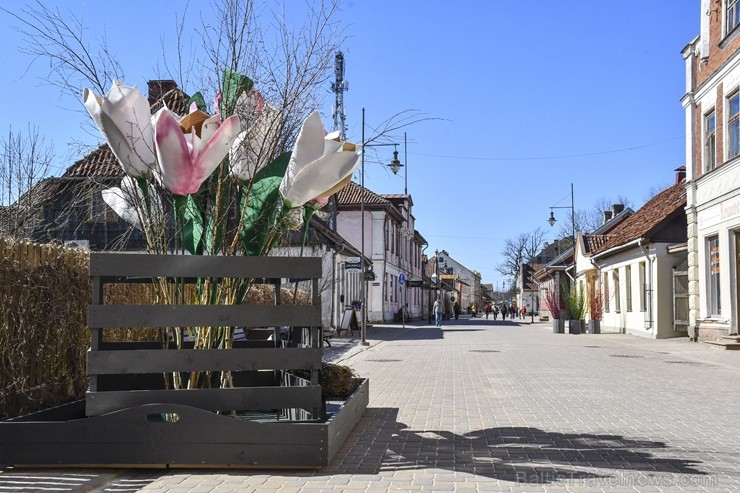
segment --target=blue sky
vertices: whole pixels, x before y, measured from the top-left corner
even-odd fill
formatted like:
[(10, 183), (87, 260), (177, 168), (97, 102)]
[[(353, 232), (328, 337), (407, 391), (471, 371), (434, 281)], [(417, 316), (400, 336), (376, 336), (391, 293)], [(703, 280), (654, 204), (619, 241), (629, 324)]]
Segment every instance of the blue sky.
[[(591, 209), (597, 201), (626, 196), (639, 208), (651, 189), (672, 184), (675, 168), (685, 164), (684, 112), (679, 101), (684, 93), (684, 64), (680, 51), (699, 32), (699, 0), (625, 0), (605, 3), (580, 0), (544, 1), (441, 1), (355, 0), (343, 2), (341, 20), (347, 40), (343, 45), (349, 91), (344, 94), (349, 140), (360, 141), (362, 108), (366, 111), (366, 133), (396, 113), (412, 109), (432, 119), (407, 127), (407, 184), (413, 199), (417, 228), (429, 243), (426, 253), (442, 248), (461, 263), (482, 273), (483, 282), (500, 285), (503, 278), (495, 269), (506, 239), (543, 227), (550, 242), (556, 234), (546, 221), (551, 205), (566, 206), (570, 204), (570, 183), (574, 184), (575, 209)], [(62, 99), (55, 88), (43, 85), (44, 63), (33, 61), (17, 50), (21, 42), (11, 18), (0, 11), (0, 31), (5, 47), (0, 82), (5, 98), (6, 124), (19, 131), (32, 122), (54, 143), (61, 168), (68, 163), (66, 143), (74, 138), (91, 140), (78, 128), (85, 119), (81, 102)], [(131, 84), (142, 85), (156, 74), (161, 62), (160, 39), (173, 40), (174, 13), (184, 11), (184, 2), (129, 1), (126, 10), (107, 2), (44, 2), (74, 11), (95, 36), (105, 28), (110, 48), (117, 54)], [(392, 148), (376, 148), (377, 158), (367, 153), (365, 186), (378, 193), (403, 193), (404, 177), (392, 175), (383, 164), (392, 157)], [(330, 127), (333, 96), (327, 87), (326, 102), (321, 109), (326, 125)], [(15, 11), (26, 2), (6, 1), (2, 6)], [(189, 11), (194, 17), (206, 2), (193, 2)], [(556, 218), (570, 211), (555, 209)], [(287, 1), (289, 11), (299, 2)]]

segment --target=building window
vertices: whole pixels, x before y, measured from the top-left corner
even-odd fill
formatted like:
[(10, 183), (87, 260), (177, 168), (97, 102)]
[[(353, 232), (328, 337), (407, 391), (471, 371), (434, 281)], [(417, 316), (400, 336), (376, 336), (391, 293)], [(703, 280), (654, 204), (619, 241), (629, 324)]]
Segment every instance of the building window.
[(625, 277), (626, 299), (626, 311), (631, 313), (632, 309), (632, 282), (631, 265), (626, 265), (625, 268)]
[(90, 196), (90, 200), (88, 210), (88, 215), (87, 222), (117, 222), (118, 218), (117, 214), (110, 208), (108, 206), (103, 199), (101, 191), (93, 191)]
[(602, 284), (604, 300), (604, 312), (610, 312), (610, 300), (609, 291), (608, 272), (603, 274)]
[(707, 242), (709, 258), (709, 273), (708, 277), (709, 285), (707, 290), (709, 306), (708, 307), (710, 316), (721, 316), (720, 264), (719, 237), (715, 237), (709, 238)]
[(731, 96), (729, 98), (728, 103), (728, 139), (729, 143), (728, 152), (728, 158), (730, 159), (740, 155), (740, 92), (736, 92)]
[(740, 22), (740, 12), (738, 8), (738, 0), (727, 0), (726, 21), (726, 34), (728, 34), (734, 30)]
[(713, 170), (716, 166), (716, 119), (714, 110), (713, 110), (705, 116), (705, 154), (704, 158), (705, 162), (705, 171)]
[(619, 269), (615, 269), (612, 273), (614, 295), (615, 301), (615, 312), (619, 313), (621, 310), (620, 286)]

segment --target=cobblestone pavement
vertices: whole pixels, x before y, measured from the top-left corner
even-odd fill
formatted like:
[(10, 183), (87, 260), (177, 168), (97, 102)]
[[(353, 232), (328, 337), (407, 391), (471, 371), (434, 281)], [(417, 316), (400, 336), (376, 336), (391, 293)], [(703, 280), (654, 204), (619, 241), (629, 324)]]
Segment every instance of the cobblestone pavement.
[(181, 493), (441, 491), (446, 492), (540, 491), (585, 492), (608, 491), (740, 491), (740, 398), (738, 394), (740, 352), (719, 350), (682, 339), (657, 341), (624, 335), (581, 335), (551, 334), (549, 324), (465, 318), (436, 329), (433, 325), (379, 326), (368, 328), (369, 346), (359, 346), (357, 338), (334, 339), (326, 359), (348, 365), (370, 380), (370, 405), (333, 463), (319, 471), (192, 470), (6, 470), (0, 474), (0, 491), (53, 491)]

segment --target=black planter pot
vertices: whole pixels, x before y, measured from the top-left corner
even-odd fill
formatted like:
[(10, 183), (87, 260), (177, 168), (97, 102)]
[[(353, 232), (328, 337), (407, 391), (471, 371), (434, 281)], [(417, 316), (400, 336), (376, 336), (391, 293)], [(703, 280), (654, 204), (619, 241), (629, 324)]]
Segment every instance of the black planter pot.
[(571, 334), (581, 334), (583, 321), (581, 320), (568, 320), (568, 333)]

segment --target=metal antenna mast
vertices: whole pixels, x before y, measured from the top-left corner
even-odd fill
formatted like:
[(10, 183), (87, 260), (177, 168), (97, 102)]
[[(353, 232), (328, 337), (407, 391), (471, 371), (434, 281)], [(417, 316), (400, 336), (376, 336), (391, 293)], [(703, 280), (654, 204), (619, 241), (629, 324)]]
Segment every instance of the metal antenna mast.
[(332, 83), (331, 88), (336, 97), (333, 114), (334, 131), (339, 131), (341, 140), (346, 140), (346, 118), (343, 101), (343, 92), (349, 90), (348, 83), (344, 78), (344, 57), (342, 52), (338, 50), (335, 56), (335, 71), (336, 81)]

